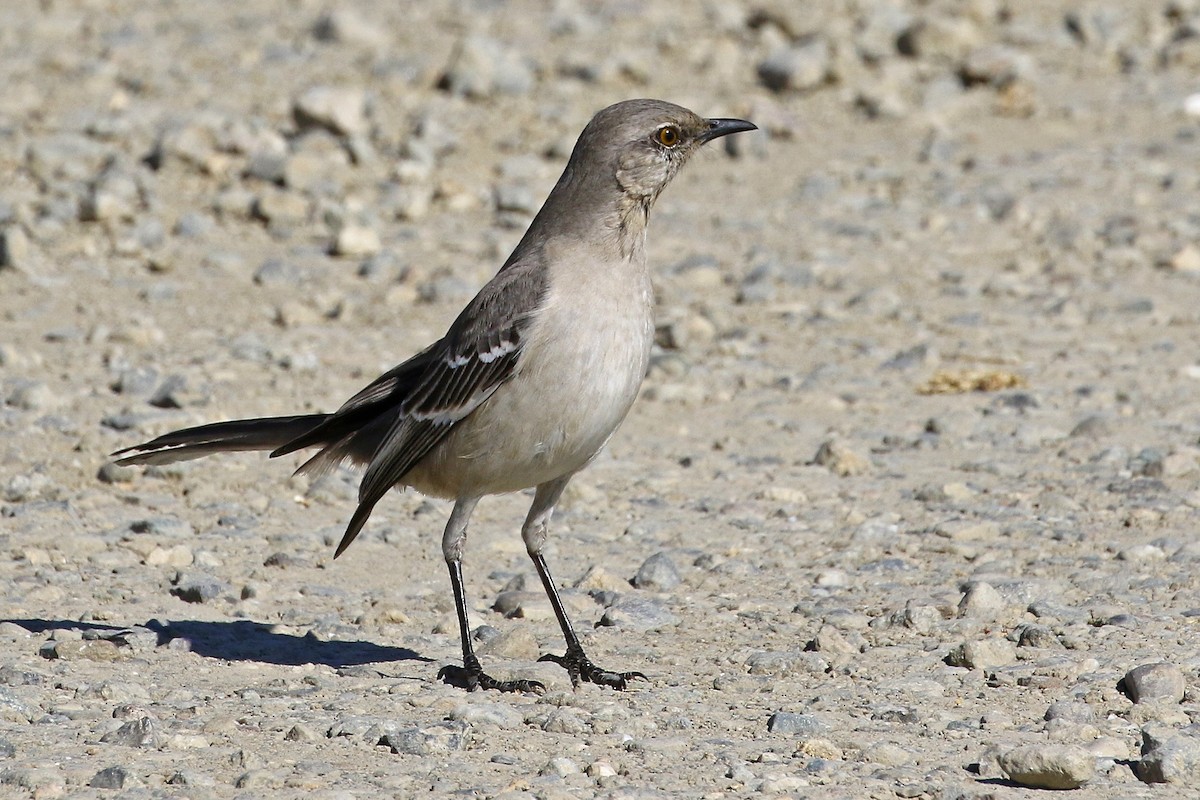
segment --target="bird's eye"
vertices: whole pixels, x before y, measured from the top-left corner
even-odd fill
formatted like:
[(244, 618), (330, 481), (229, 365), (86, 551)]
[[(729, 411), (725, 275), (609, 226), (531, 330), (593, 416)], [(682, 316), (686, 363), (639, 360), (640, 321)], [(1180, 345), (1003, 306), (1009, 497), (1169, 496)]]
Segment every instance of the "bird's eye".
[(656, 142), (666, 147), (671, 148), (677, 145), (680, 140), (680, 132), (678, 127), (674, 125), (665, 125), (656, 131), (654, 138)]

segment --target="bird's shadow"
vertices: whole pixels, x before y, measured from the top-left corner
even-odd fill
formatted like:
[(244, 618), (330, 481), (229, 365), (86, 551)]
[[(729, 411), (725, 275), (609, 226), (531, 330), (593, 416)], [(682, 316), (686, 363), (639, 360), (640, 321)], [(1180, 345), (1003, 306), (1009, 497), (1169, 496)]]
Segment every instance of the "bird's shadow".
[(319, 663), (336, 669), (380, 662), (413, 660), (427, 662), (432, 660), (409, 649), (375, 644), (367, 641), (323, 640), (311, 635), (295, 635), (271, 631), (271, 625), (247, 620), (213, 621), (187, 620), (166, 621), (153, 619), (137, 627), (126, 627), (69, 620), (34, 619), (0, 619), (17, 625), (35, 634), (56, 629), (81, 630), (85, 638), (98, 638), (116, 641), (129, 640), (141, 630), (149, 631), (157, 636), (157, 647), (178, 639), (186, 640), (190, 651), (202, 656), (233, 661), (245, 661), (290, 666)]

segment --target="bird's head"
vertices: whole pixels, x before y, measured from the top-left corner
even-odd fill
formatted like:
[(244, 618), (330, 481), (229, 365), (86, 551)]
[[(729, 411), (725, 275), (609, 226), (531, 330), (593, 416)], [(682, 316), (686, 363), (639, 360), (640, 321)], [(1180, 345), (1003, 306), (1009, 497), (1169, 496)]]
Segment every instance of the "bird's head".
[(595, 163), (577, 165), (588, 170), (611, 170), (622, 192), (627, 196), (649, 206), (696, 150), (709, 141), (729, 134), (757, 129), (755, 125), (745, 120), (724, 118), (706, 119), (683, 107), (660, 100), (639, 99), (619, 102), (604, 109), (594, 116), (581, 135), (572, 159), (594, 159)]

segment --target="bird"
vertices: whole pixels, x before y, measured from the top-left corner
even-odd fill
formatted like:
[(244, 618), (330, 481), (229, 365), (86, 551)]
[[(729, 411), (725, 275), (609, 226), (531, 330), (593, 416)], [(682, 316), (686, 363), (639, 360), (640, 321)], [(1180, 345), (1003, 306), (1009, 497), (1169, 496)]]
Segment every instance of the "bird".
[(546, 653), (538, 659), (565, 667), (574, 688), (585, 682), (622, 691), (643, 672), (601, 669), (587, 655), (564, 607), (544, 554), (552, 515), (569, 481), (596, 457), (631, 409), (648, 367), (654, 336), (654, 297), (645, 248), (649, 212), (663, 190), (700, 146), (724, 136), (758, 129), (752, 122), (734, 118), (705, 118), (679, 105), (660, 100), (636, 99), (616, 103), (596, 113), (580, 134), (562, 174), (510, 256), (454, 320), (443, 337), (372, 381), (334, 412), (225, 421), (181, 429), (111, 454), (120, 465), (155, 465), (233, 451), (270, 451), (271, 458), (316, 449), (295, 471), (318, 477), (346, 463), (364, 468), (356, 506), (333, 556), (339, 557), (360, 533), (378, 502), (394, 487), (454, 501), (441, 539), (461, 637), (462, 665), (446, 665), (438, 679), (470, 691), (544, 692), (543, 683), (528, 679), (498, 680), (484, 671), (472, 645), (462, 567), (469, 520), (482, 497), (533, 489), (533, 499), (520, 533), (566, 641), (564, 655)]

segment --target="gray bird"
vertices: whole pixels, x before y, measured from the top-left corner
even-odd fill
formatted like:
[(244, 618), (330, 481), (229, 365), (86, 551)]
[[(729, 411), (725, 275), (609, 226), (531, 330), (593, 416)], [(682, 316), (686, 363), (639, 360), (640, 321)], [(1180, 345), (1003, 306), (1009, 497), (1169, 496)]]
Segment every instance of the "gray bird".
[(541, 683), (530, 680), (496, 680), (484, 672), (473, 650), (461, 567), (469, 518), (482, 496), (537, 488), (521, 534), (566, 639), (566, 654), (541, 656), (566, 668), (574, 686), (583, 680), (621, 690), (641, 672), (613, 672), (594, 665), (586, 655), (566, 613), (542, 552), (553, 512), (569, 480), (595, 457), (628, 413), (645, 375), (654, 334), (652, 285), (644, 251), (648, 214), (655, 200), (690, 156), (707, 141), (757, 127), (743, 119), (705, 118), (668, 102), (643, 99), (617, 103), (597, 113), (580, 135), (565, 170), (511, 256), (455, 320), (444, 337), (373, 381), (333, 413), (226, 421), (180, 430), (114, 453), (119, 464), (162, 464), (226, 451), (269, 450), (272, 457), (318, 447), (296, 472), (321, 475), (346, 462), (365, 466), (357, 506), (334, 556), (341, 555), (362, 529), (377, 502), (393, 487), (411, 487), (422, 493), (455, 500), (442, 540), (460, 626), (464, 665), (443, 668), (438, 677), (457, 686), (508, 691), (542, 691)]

